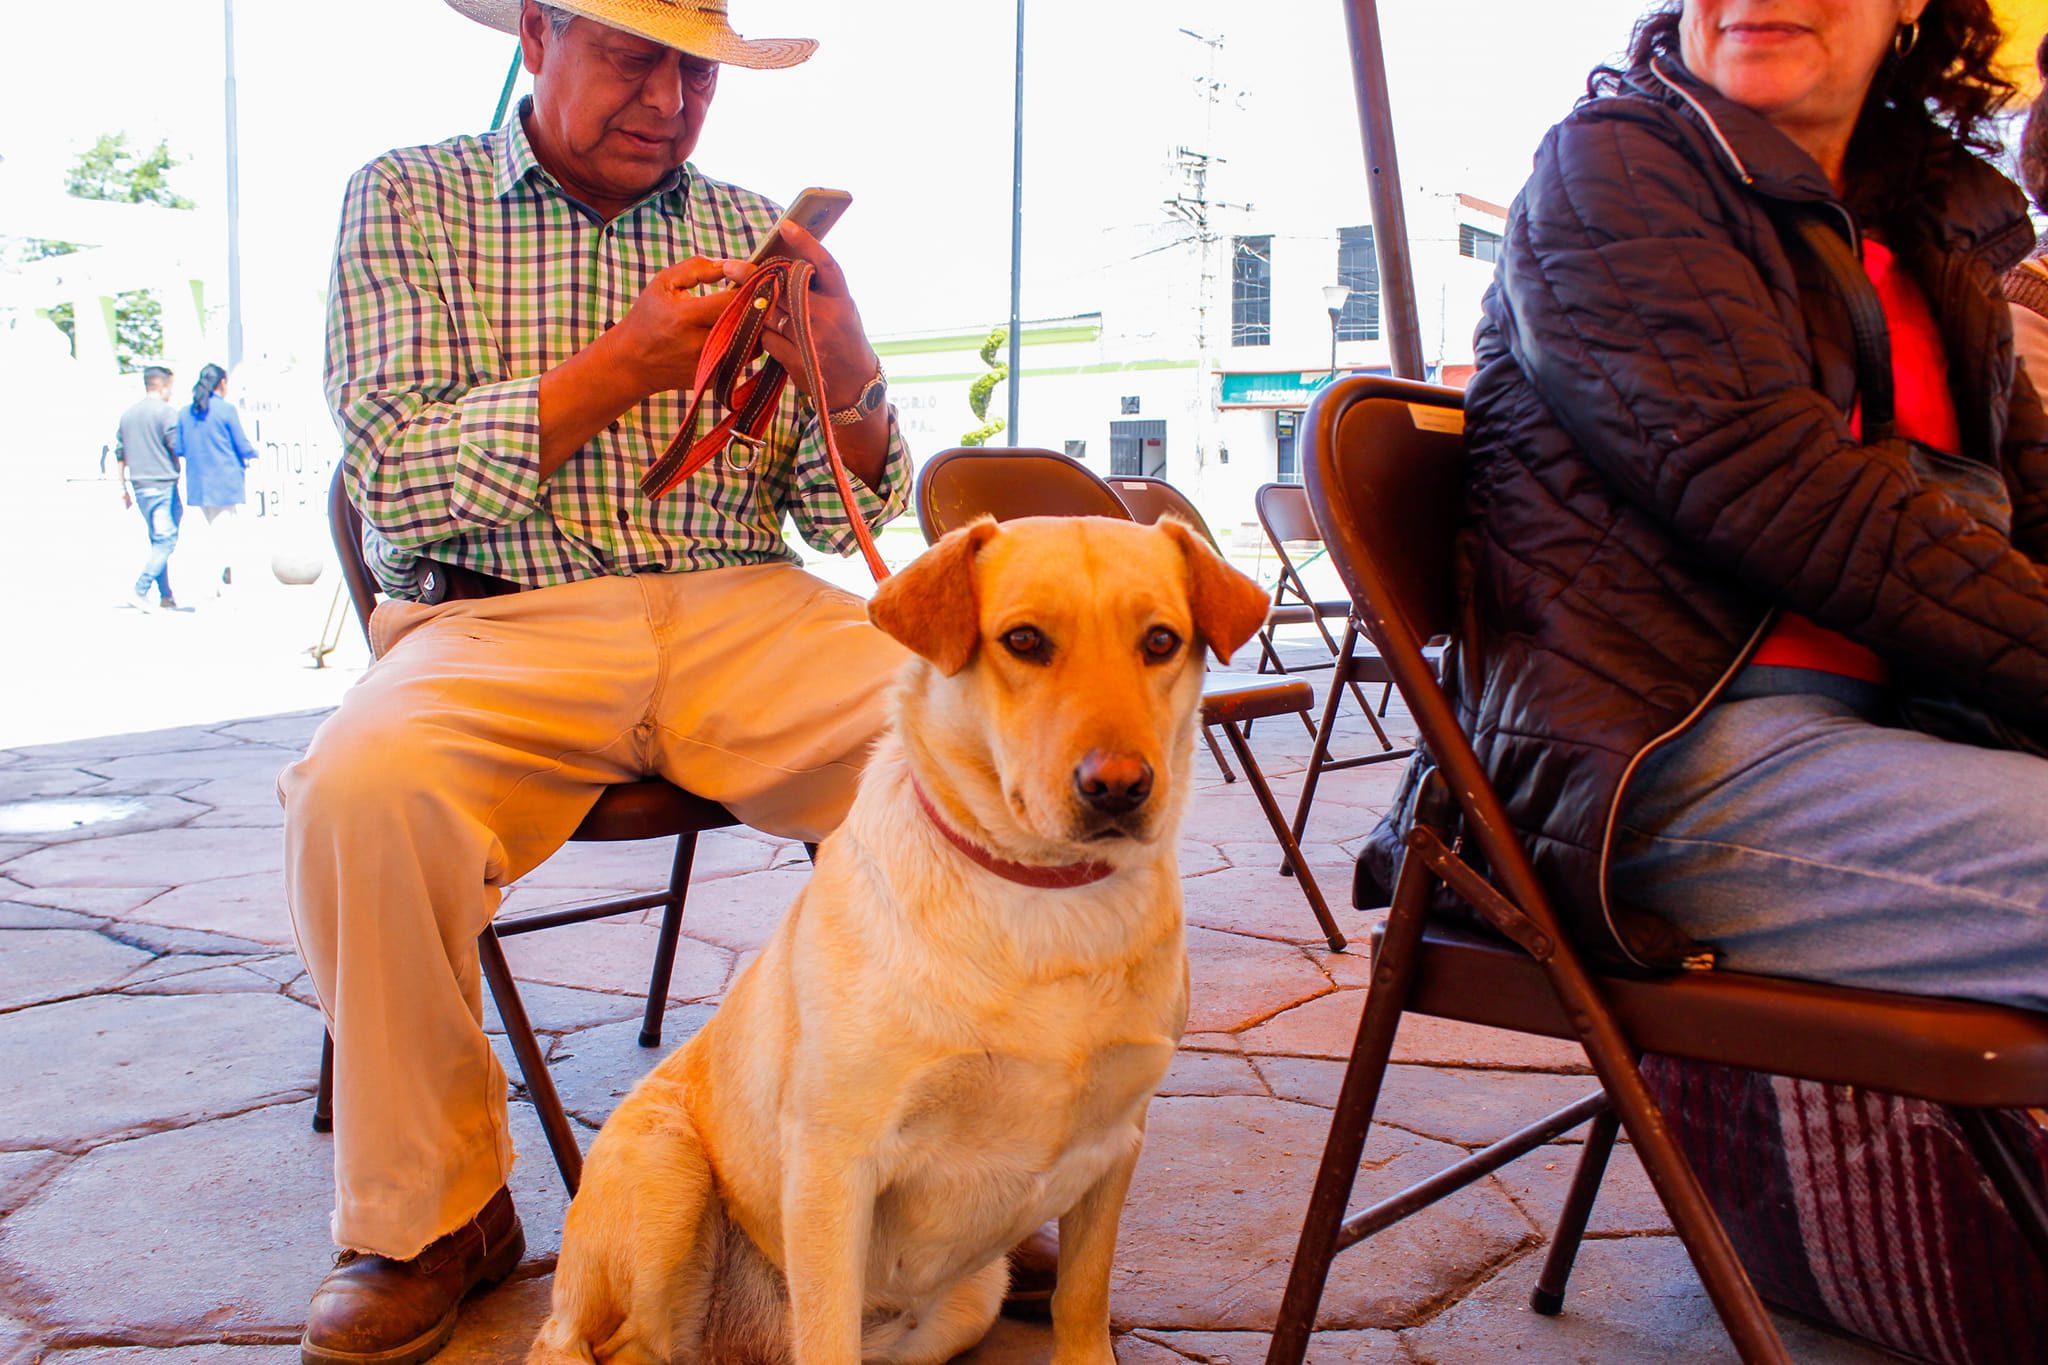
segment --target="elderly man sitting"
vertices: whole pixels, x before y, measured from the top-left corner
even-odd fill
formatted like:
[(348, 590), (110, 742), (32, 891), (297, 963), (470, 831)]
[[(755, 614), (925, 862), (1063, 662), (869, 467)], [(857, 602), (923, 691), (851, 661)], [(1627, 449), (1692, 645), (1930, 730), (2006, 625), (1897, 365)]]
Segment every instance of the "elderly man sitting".
[[(723, 804), (748, 823), (781, 836), (816, 841), (843, 818), (902, 649), (866, 622), (863, 601), (806, 573), (782, 535), (786, 515), (811, 544), (847, 553), (855, 540), (823, 450), (821, 423), (836, 423), (862, 519), (877, 526), (905, 505), (910, 471), (879, 366), (839, 269), (808, 235), (786, 236), (818, 268), (812, 304), (823, 391), (788, 393), (752, 458), (715, 461), (659, 503), (641, 496), (636, 479), (680, 427), (700, 349), (744, 258), (777, 221), (775, 205), (689, 165), (725, 64), (786, 68), (811, 54), (810, 40), (744, 41), (708, 0), (450, 0), (462, 13), (519, 35), (535, 93), (497, 130), (384, 154), (353, 177), (344, 202), (331, 297), (327, 389), (344, 440), (346, 488), (367, 523), (366, 552), (389, 597), (372, 621), (376, 662), (283, 777), (291, 917), (336, 1044), (334, 1267), (314, 1295), (301, 1351), (306, 1362), (414, 1362), (446, 1342), (462, 1296), (516, 1266), (524, 1240), (505, 1185), (512, 1160), (504, 1075), (483, 1033), (476, 939), (506, 886), (554, 852), (606, 785), (656, 774)], [(771, 333), (768, 350), (800, 375), (789, 343)]]

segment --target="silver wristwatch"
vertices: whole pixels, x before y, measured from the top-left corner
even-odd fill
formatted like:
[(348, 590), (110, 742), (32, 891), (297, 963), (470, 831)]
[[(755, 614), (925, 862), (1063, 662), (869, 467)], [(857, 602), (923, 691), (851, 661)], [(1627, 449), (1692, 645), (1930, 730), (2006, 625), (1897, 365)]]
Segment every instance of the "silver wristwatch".
[(886, 374), (878, 361), (876, 373), (864, 386), (853, 402), (848, 406), (830, 411), (828, 417), (832, 425), (847, 426), (857, 424), (882, 407), (886, 391)]

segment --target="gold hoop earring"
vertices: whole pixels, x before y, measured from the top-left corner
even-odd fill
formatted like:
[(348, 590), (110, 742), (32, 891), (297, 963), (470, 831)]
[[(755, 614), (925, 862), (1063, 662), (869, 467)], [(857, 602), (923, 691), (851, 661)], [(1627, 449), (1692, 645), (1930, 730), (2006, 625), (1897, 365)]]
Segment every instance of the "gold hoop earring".
[(1916, 46), (1921, 26), (1916, 19), (1900, 25), (1894, 32), (1893, 47), (1895, 57), (1902, 60), (1910, 54)]

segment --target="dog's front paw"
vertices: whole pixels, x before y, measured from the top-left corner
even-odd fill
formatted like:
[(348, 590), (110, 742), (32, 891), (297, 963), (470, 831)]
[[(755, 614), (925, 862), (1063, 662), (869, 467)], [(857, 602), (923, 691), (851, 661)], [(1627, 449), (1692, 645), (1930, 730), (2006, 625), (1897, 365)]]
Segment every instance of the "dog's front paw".
[(561, 1327), (551, 1317), (543, 1326), (529, 1350), (525, 1365), (594, 1365), (595, 1358), (589, 1344), (572, 1331)]

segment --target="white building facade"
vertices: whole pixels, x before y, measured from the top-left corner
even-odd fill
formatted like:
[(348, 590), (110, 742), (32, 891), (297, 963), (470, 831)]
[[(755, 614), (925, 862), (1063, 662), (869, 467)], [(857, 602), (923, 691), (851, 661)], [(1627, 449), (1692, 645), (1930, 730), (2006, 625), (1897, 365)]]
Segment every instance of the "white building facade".
[[(1045, 447), (1080, 458), (1099, 474), (1165, 477), (1193, 498), (1219, 531), (1250, 521), (1253, 493), (1263, 482), (1300, 480), (1295, 434), (1308, 404), (1336, 373), (1392, 372), (1371, 225), (1314, 226), (1246, 221), (1232, 234), (1163, 244), (1100, 276), (1097, 310), (1022, 324), (1019, 431), (991, 434), (984, 444)], [(1470, 196), (1417, 194), (1408, 206), (1420, 331), (1430, 380), (1462, 387), (1472, 372), (1472, 334), (1505, 224), (1505, 207)], [(985, 424), (969, 408), (970, 386), (990, 369), (980, 355), (992, 332), (984, 326), (876, 337), (900, 419), (918, 460), (956, 445)], [(1009, 394), (1002, 382), (990, 394), (988, 420), (1003, 418)], [(1350, 291), (1333, 320), (1325, 290), (1329, 285)], [(1006, 363), (1009, 347), (999, 344), (993, 358)]]

